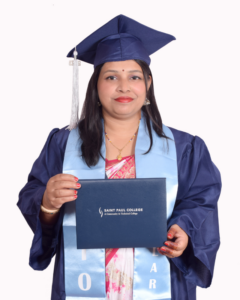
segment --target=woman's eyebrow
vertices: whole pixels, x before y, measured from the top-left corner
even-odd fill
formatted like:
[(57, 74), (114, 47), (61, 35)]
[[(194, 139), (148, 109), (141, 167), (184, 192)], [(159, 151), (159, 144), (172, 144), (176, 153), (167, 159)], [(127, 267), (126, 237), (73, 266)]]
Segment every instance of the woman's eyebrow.
[[(135, 72), (143, 73), (141, 72), (143, 71), (137, 70), (132, 70), (128, 71), (128, 73)], [(116, 70), (108, 70), (103, 73), (104, 74), (108, 72), (113, 72), (118, 73), (118, 71)]]

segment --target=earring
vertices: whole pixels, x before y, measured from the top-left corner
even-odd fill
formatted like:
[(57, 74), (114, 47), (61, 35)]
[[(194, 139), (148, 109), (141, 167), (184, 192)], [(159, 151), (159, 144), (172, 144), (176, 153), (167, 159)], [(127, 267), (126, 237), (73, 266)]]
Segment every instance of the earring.
[(100, 101), (96, 102), (98, 103), (98, 106), (102, 106), (101, 105)]
[(150, 104), (150, 100), (146, 98), (144, 104), (145, 105), (149, 105)]

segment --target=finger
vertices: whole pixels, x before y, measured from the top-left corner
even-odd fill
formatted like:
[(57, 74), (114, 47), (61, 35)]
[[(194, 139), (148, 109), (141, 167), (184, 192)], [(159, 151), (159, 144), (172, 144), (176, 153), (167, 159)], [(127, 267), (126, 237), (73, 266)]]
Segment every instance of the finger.
[(51, 182), (60, 181), (70, 181), (77, 182), (78, 180), (78, 178), (73, 175), (69, 174), (65, 174), (61, 173), (62, 174), (58, 174), (50, 178)]
[(186, 247), (184, 247), (184, 243), (182, 242), (176, 242), (178, 241), (172, 242), (168, 241), (164, 243), (167, 247), (165, 248), (168, 248), (172, 250), (174, 250), (178, 252), (178, 251), (182, 252), (181, 251), (185, 250)]
[(162, 252), (169, 256), (176, 257), (180, 256), (182, 253), (182, 251), (179, 251), (173, 250), (167, 247), (161, 247), (160, 250)]
[(70, 202), (76, 200), (78, 196), (76, 195), (73, 196), (65, 197), (62, 198), (62, 203)]
[(159, 253), (162, 255), (166, 256), (170, 258), (174, 258), (174, 256), (170, 254), (163, 250), (161, 249), (163, 248), (157, 248)]
[(51, 205), (53, 205), (58, 208), (62, 206), (65, 203), (70, 202), (76, 200), (77, 196), (78, 195), (73, 195), (75, 196), (71, 196), (59, 198), (54, 199), (54, 203)]
[(71, 196), (77, 195), (78, 193), (78, 191), (74, 189), (58, 189), (60, 190), (55, 190), (53, 193), (53, 198), (61, 198)]
[(179, 251), (180, 249), (181, 251), (181, 248), (179, 244), (179, 243), (168, 241), (167, 240), (164, 244), (170, 248), (170, 249)]
[(175, 228), (171, 227), (168, 232), (167, 235), (167, 236), (169, 239), (173, 239), (175, 236), (177, 232), (177, 230)]
[(56, 190), (69, 189), (79, 189), (81, 186), (81, 184), (77, 182), (76, 184), (76, 182), (66, 181), (57, 181), (52, 184), (52, 190)]

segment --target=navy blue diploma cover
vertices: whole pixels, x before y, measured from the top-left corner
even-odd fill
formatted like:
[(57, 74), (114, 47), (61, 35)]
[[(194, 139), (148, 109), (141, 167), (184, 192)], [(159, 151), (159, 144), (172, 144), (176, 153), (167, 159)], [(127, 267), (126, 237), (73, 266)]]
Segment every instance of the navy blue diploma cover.
[(129, 248), (144, 247), (148, 248), (157, 247), (161, 247), (167, 239), (166, 197), (166, 178), (134, 178), (132, 179), (90, 180), (78, 180), (81, 184), (81, 188), (78, 192), (78, 197), (76, 200), (76, 217), (77, 239), (77, 249), (83, 249), (106, 248)]

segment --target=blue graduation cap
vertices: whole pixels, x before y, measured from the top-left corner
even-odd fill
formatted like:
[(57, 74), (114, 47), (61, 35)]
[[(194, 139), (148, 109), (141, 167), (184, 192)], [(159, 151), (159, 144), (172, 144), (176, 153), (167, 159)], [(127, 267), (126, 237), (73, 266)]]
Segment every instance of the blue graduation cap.
[(149, 65), (150, 65), (151, 60), (149, 56), (176, 38), (174, 36), (155, 30), (123, 15), (119, 15), (114, 18), (91, 34), (81, 42), (68, 53), (67, 57), (74, 57), (73, 63), (71, 63), (74, 67), (73, 73), (74, 77), (73, 82), (73, 98), (72, 115), (69, 127), (67, 128), (70, 130), (76, 127), (78, 122), (78, 88), (76, 84), (78, 80), (78, 71), (77, 73), (78, 65), (77, 60), (81, 60), (94, 65), (94, 69), (100, 64), (111, 61), (120, 61), (136, 59), (143, 60)]

